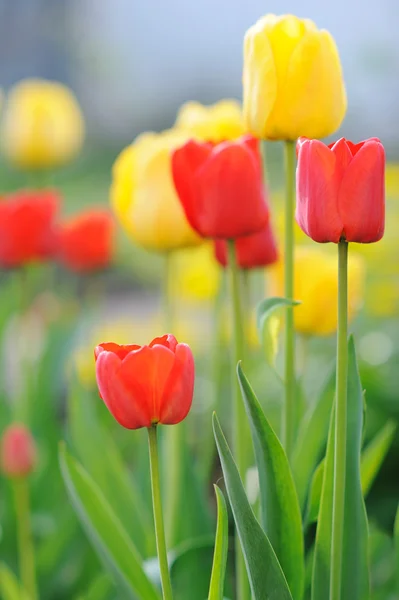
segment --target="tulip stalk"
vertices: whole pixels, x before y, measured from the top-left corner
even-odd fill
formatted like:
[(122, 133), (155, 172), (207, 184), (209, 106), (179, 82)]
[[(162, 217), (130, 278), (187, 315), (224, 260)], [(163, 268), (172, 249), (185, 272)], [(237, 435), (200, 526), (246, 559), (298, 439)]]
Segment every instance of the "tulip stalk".
[[(282, 424), (282, 442), (288, 458), (290, 458), (294, 439), (296, 382), (295, 377), (295, 339), (293, 307), (289, 306), (286, 310), (285, 329), (285, 370), (284, 374), (285, 390)], [(284, 284), (285, 298), (294, 300), (294, 224), (295, 202), (295, 142), (286, 140), (285, 145), (286, 184), (285, 227), (284, 272)]]
[(335, 427), (334, 470), (333, 503), (330, 590), (330, 600), (340, 600), (341, 596), (342, 561), (345, 497), (346, 459), (347, 431), (347, 393), (348, 361), (347, 338), (348, 306), (348, 242), (341, 240), (338, 244), (338, 314), (337, 347), (336, 396)]
[(159, 563), (163, 596), (163, 600), (172, 600), (173, 596), (168, 564), (163, 516), (161, 496), (158, 452), (157, 429), (157, 425), (155, 424), (148, 428), (149, 451), (150, 457), (151, 484), (152, 494), (154, 519), (156, 538), (157, 551)]
[[(239, 384), (236, 374), (236, 368), (239, 361), (243, 359), (244, 349), (244, 335), (241, 300), (240, 293), (240, 275), (238, 267), (235, 240), (228, 240), (228, 264), (230, 280), (230, 292), (232, 301), (233, 331), (233, 364), (232, 373), (233, 377), (232, 382), (234, 393), (233, 428), (233, 445), (235, 453), (235, 459), (242, 481), (245, 481), (246, 469), (247, 468), (246, 459), (247, 454), (246, 447), (246, 425), (247, 421), (244, 404), (242, 400)], [(236, 534), (235, 541), (236, 563), (237, 591), (237, 597), (241, 600), (246, 600), (250, 598), (249, 587), (245, 564), (238, 536)]]
[(35, 569), (34, 547), (32, 537), (30, 513), (29, 490), (27, 478), (23, 476), (19, 476), (12, 479), (14, 498), (14, 502), (16, 515), (20, 576), (23, 587), (31, 600), (38, 600)]

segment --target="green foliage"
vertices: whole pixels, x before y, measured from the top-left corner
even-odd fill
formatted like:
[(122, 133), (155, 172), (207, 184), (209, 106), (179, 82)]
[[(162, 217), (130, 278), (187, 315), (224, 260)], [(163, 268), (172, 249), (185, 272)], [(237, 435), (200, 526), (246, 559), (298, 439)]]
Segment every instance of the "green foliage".
[(223, 600), (226, 568), (228, 553), (228, 516), (226, 502), (223, 493), (218, 486), (214, 485), (217, 501), (217, 525), (212, 572), (208, 600)]

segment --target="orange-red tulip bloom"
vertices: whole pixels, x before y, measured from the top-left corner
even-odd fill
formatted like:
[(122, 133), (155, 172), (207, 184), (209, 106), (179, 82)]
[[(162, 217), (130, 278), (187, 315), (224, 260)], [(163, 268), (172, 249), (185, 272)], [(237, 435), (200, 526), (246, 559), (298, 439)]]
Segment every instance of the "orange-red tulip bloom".
[(18, 267), (31, 262), (42, 261), (51, 257), (54, 251), (54, 224), (60, 201), (58, 194), (52, 190), (33, 191), (26, 190), (7, 196), (0, 200), (0, 267), (7, 268)]
[[(278, 252), (275, 238), (271, 226), (270, 221), (263, 230), (257, 233), (238, 238), (235, 242), (238, 266), (242, 269), (249, 269), (268, 266), (277, 261), (278, 257)], [(215, 256), (219, 263), (225, 268), (228, 262), (227, 253), (227, 244), (225, 240), (215, 240)]]
[(89, 209), (60, 224), (57, 238), (58, 256), (61, 263), (73, 272), (83, 273), (106, 268), (112, 260), (113, 254), (113, 245), (114, 223), (111, 215), (108, 211), (100, 209)]
[(342, 138), (335, 143), (328, 146), (319, 141), (302, 138), (298, 142), (297, 197), (296, 219), (302, 230), (316, 242), (338, 242), (343, 239), (349, 242), (371, 243), (380, 240), (384, 234), (385, 216), (385, 199), (384, 182), (385, 154), (383, 146), (377, 138), (371, 138), (356, 144)]
[(37, 459), (36, 447), (30, 431), (23, 425), (19, 424), (13, 424), (6, 429), (1, 440), (0, 452), (1, 466), (2, 472), (9, 477), (22, 477), (27, 475), (34, 469)]
[(100, 394), (112, 415), (124, 428), (137, 429), (159, 423), (164, 424), (177, 424), (187, 416), (192, 403), (194, 384), (194, 361), (190, 347), (183, 343), (178, 343), (173, 335), (168, 334), (155, 339), (148, 345), (119, 345), (115, 343), (102, 343), (95, 350), (97, 382)]
[(173, 152), (172, 161), (172, 169), (175, 186), (189, 223), (202, 237), (213, 238), (232, 239), (260, 231), (266, 224), (269, 217), (268, 208), (265, 201), (262, 174), (262, 165), (258, 140), (250, 136), (245, 136), (237, 140), (223, 142), (216, 145), (191, 141)]

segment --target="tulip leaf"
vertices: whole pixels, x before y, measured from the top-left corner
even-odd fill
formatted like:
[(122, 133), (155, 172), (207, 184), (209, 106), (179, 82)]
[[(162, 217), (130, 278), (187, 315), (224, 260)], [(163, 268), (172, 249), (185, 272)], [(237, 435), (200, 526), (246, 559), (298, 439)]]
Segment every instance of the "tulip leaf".
[(247, 499), (242, 482), (239, 475), (238, 470), (215, 413), (213, 419), (213, 429), (224, 476), (226, 487), (245, 561), (251, 589), (253, 600), (293, 600), (283, 572), (269, 539), (258, 522)]
[(327, 437), (330, 419), (331, 410), (333, 403), (335, 383), (335, 368), (328, 377), (318, 399), (305, 414), (301, 424), (293, 451), (291, 463), (301, 508), (303, 511), (312, 476), (325, 448), (325, 441)]
[(396, 423), (393, 421), (388, 421), (385, 425), (375, 436), (369, 443), (364, 450), (362, 454), (361, 465), (361, 478), (363, 493), (366, 497), (373, 483), (388, 452), (396, 432)]
[(4, 600), (29, 600), (29, 596), (23, 589), (17, 578), (14, 574), (8, 567), (5, 563), (0, 563), (0, 597)]
[(97, 485), (83, 468), (68, 452), (64, 444), (60, 446), (60, 461), (61, 471), (70, 499), (86, 533), (104, 566), (114, 576), (116, 581), (123, 587), (128, 597), (137, 599), (160, 600), (160, 594), (145, 574), (141, 562), (141, 558), (136, 548), (126, 532), (121, 522), (115, 514)]
[(208, 600), (223, 600), (224, 594), (224, 586), (226, 569), (228, 552), (228, 515), (226, 503), (223, 493), (217, 485), (214, 486), (217, 500), (217, 524), (215, 545), (213, 562), (210, 586)]
[(313, 475), (309, 493), (307, 511), (305, 521), (305, 523), (307, 526), (316, 521), (317, 521), (320, 507), (320, 500), (321, 498), (323, 481), (324, 477), (325, 461), (323, 460), (317, 467)]
[(273, 367), (278, 350), (277, 341), (279, 325), (279, 321), (275, 314), (278, 309), (296, 306), (299, 302), (290, 300), (285, 298), (275, 297), (268, 298), (260, 302), (257, 308), (256, 315), (257, 329), (260, 342), (265, 352), (267, 363)]
[(399, 596), (399, 504), (398, 506), (395, 519), (394, 530), (394, 535), (395, 557), (395, 563), (396, 583), (396, 592)]
[[(348, 343), (348, 378), (347, 423), (346, 472), (345, 497), (344, 532), (342, 562), (342, 577), (341, 600), (365, 600), (369, 598), (368, 534), (367, 516), (361, 486), (360, 462), (363, 425), (363, 396), (353, 339), (351, 336)], [(334, 437), (335, 419), (332, 412), (327, 448), (319, 516), (316, 537), (313, 573), (312, 600), (324, 600), (329, 597), (330, 575), (330, 562), (332, 530), (334, 461)]]
[(295, 485), (286, 454), (277, 436), (268, 421), (239, 363), (237, 370), (241, 390), (251, 427), (256, 459), (259, 475), (261, 510), (263, 527), (272, 545), (282, 567), (294, 600), (300, 600), (303, 596), (305, 572), (304, 559), (304, 549), (301, 514)]

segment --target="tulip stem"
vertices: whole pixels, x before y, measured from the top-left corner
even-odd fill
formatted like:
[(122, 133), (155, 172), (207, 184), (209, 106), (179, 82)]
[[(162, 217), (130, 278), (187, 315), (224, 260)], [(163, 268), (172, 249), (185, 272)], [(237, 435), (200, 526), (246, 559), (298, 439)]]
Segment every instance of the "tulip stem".
[(150, 459), (151, 481), (154, 519), (157, 549), (160, 571), (163, 596), (163, 600), (172, 600), (173, 596), (168, 564), (162, 506), (160, 484), (158, 449), (157, 434), (157, 425), (152, 425), (148, 430), (149, 449)]
[[(236, 370), (238, 362), (243, 359), (244, 349), (244, 339), (242, 311), (240, 292), (240, 280), (237, 262), (235, 240), (227, 240), (228, 252), (228, 263), (230, 282), (230, 290), (232, 302), (233, 330), (233, 347), (232, 390), (234, 390), (233, 431), (233, 444), (236, 462), (239, 473), (243, 482), (245, 482), (246, 468), (246, 425), (247, 421), (244, 404), (242, 400), (238, 379), (236, 374)], [(238, 536), (236, 533), (235, 540), (236, 570), (237, 586), (237, 597), (241, 600), (246, 600), (250, 598), (249, 584), (244, 560)]]
[(348, 317), (347, 313), (348, 299), (348, 242), (340, 241), (338, 245), (338, 314), (337, 347), (336, 392), (335, 440), (334, 455), (334, 474), (331, 561), (330, 600), (340, 600), (341, 594), (342, 555), (344, 523), (345, 495), (346, 462), (347, 426), (347, 378), (348, 374), (347, 325)]
[[(286, 310), (285, 329), (285, 371), (284, 375), (285, 389), (282, 424), (282, 442), (288, 458), (291, 456), (294, 439), (296, 383), (295, 378), (295, 339), (293, 307), (289, 306)], [(285, 227), (284, 272), (285, 298), (294, 300), (294, 224), (295, 202), (295, 142), (285, 141), (286, 186)]]
[(12, 482), (13, 486), (15, 510), (16, 514), (19, 558), (20, 576), (23, 587), (31, 600), (37, 600), (38, 596), (37, 592), (34, 555), (34, 547), (32, 537), (30, 513), (29, 492), (28, 481), (26, 477), (15, 477)]

